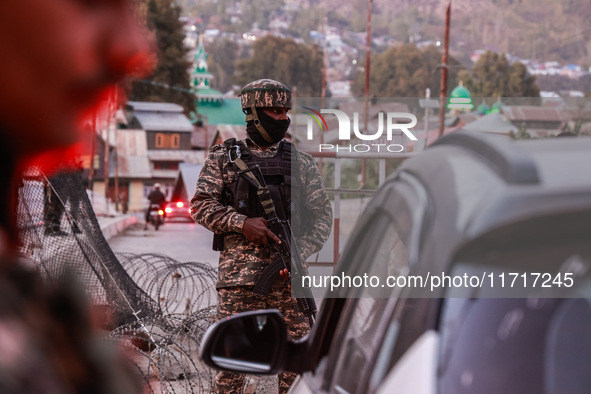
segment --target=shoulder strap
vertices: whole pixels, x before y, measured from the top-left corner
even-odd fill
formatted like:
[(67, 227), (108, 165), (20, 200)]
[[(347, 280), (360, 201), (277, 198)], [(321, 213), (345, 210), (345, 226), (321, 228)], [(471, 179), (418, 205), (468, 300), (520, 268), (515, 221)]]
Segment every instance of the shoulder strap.
[[(237, 144), (236, 142), (236, 138), (229, 138), (223, 142), (224, 147), (227, 149), (228, 149), (233, 146)], [(240, 142), (241, 141), (237, 142), (240, 143)]]
[(297, 159), (297, 150), (294, 145), (290, 142), (285, 140), (282, 140), (279, 145), (278, 150), (279, 154), (282, 159), (290, 161), (292, 158)]
[[(242, 158), (243, 152), (244, 152), (246, 157), (250, 156), (247, 148), (243, 141), (238, 141), (234, 138), (230, 138), (223, 143), (227, 150), (230, 163), (234, 163), (242, 172), (248, 170), (248, 167)], [(262, 186), (257, 179), (250, 171), (244, 173), (256, 184), (259, 189), (263, 187)]]

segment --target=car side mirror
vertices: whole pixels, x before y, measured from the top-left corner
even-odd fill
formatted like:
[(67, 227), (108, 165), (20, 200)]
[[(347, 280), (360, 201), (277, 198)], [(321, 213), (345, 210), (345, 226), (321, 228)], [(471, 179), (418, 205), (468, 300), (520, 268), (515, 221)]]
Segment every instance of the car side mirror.
[(279, 372), (284, 361), (288, 338), (288, 334), (284, 318), (278, 310), (271, 309), (258, 311), (244, 312), (221, 320), (209, 327), (203, 337), (200, 352), (200, 357), (208, 366), (233, 372), (271, 375)]

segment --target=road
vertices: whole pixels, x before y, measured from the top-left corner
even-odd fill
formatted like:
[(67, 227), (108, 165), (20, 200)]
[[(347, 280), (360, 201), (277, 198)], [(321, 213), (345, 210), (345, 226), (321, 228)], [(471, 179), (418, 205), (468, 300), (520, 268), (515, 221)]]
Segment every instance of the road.
[[(117, 253), (127, 252), (136, 254), (153, 253), (165, 254), (181, 262), (199, 262), (206, 263), (213, 267), (218, 267), (219, 252), (212, 251), (213, 234), (198, 224), (179, 221), (167, 222), (156, 231), (153, 226), (149, 226), (148, 230), (143, 230), (143, 218), (141, 222), (131, 227), (126, 231), (119, 235), (110, 239), (109, 243), (112, 249)], [(308, 262), (321, 261), (331, 261), (332, 255), (333, 234), (331, 235), (319, 257), (312, 255)], [(311, 266), (310, 275), (328, 275), (332, 273), (332, 268), (316, 267)], [(320, 298), (325, 289), (313, 289), (316, 298)], [(349, 235), (342, 235), (341, 240), (341, 251)]]
[(217, 267), (219, 253), (211, 249), (213, 234), (198, 224), (178, 221), (170, 221), (162, 225), (157, 232), (152, 225), (147, 230), (143, 230), (143, 223), (138, 223), (119, 235), (110, 239), (109, 244), (116, 253), (126, 252), (138, 254), (149, 253), (165, 254), (181, 262), (196, 262), (207, 263), (214, 267)]

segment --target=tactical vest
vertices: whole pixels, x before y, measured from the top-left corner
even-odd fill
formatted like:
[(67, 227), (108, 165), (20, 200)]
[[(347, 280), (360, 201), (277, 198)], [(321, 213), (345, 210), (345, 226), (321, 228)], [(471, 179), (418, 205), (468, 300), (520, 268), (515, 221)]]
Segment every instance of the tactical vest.
[[(241, 141), (231, 138), (222, 143), (228, 155), (233, 146), (238, 146), (241, 153), (241, 158), (249, 168), (257, 164), (260, 168), (275, 206), (276, 214), (280, 219), (291, 221), (293, 235), (297, 237), (301, 235), (301, 220), (304, 215), (305, 205), (296, 164), (292, 171), (292, 162), (297, 162), (297, 152), (291, 143), (284, 140), (280, 142), (275, 156), (266, 158), (259, 157), (251, 153), (250, 149)], [(240, 170), (237, 165), (229, 160), (224, 160), (224, 165), (232, 167), (234, 176), (224, 187), (222, 191), (222, 204), (232, 206), (240, 213), (250, 218), (259, 217), (264, 217), (264, 212), (256, 193), (256, 189), (240, 175)], [(226, 234), (214, 234), (213, 249), (217, 251), (223, 250), (223, 239)]]

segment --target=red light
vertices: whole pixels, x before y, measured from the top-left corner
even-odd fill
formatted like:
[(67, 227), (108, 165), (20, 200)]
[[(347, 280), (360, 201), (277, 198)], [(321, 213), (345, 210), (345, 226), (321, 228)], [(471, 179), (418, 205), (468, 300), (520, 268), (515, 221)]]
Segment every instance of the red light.
[(189, 209), (188, 208), (188, 213), (191, 214), (191, 210)]
[(171, 213), (172, 211), (173, 210), (169, 207), (165, 208), (165, 210), (166, 213)]
[(184, 205), (184, 203), (182, 202), (177, 202), (177, 204), (176, 204), (178, 208), (182, 208)]
[(164, 211), (163, 210), (159, 210), (158, 213), (159, 215), (163, 215), (164, 213)]

